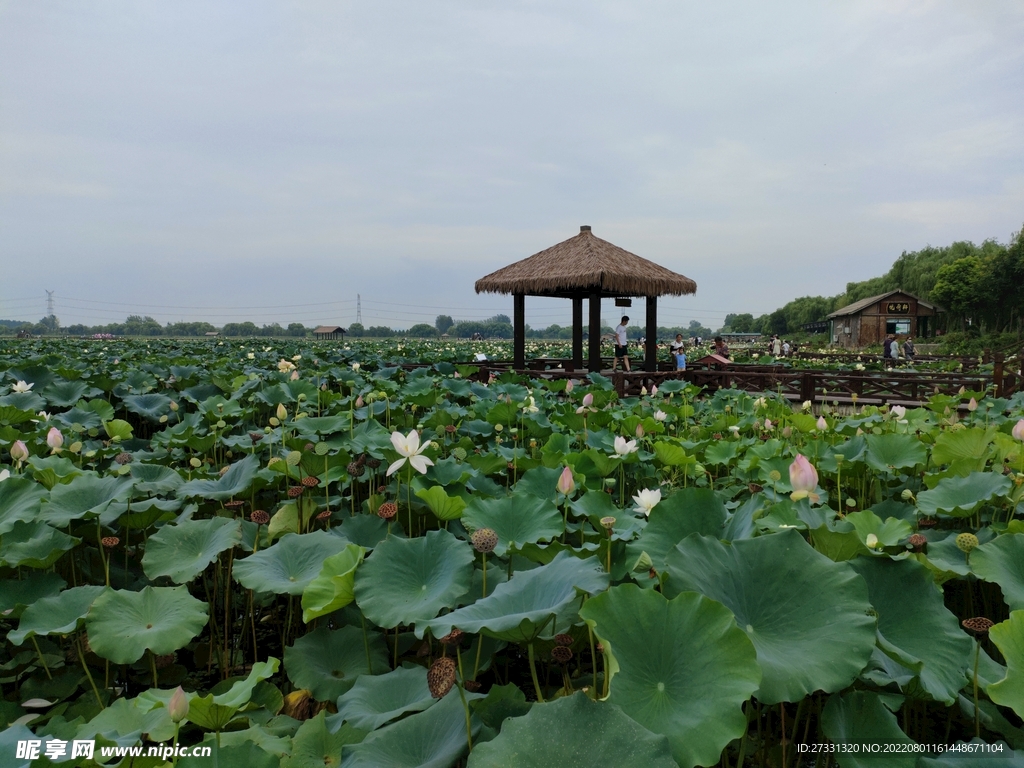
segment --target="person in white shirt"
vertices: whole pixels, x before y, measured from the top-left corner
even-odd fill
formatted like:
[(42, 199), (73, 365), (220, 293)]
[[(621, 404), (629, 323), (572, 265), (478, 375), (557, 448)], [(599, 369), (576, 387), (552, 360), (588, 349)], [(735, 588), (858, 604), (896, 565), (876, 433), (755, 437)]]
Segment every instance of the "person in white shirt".
[(629, 321), (629, 316), (623, 316), (619, 324), (615, 329), (615, 348), (613, 364), (613, 371), (614, 371), (621, 357), (624, 370), (628, 372), (630, 368), (628, 353), (627, 325)]
[(782, 343), (780, 338), (776, 334), (773, 339), (772, 346), (772, 355), (777, 358), (782, 355)]
[(670, 344), (670, 350), (676, 362), (676, 370), (686, 370), (685, 342), (683, 340), (682, 334), (677, 334), (674, 341)]

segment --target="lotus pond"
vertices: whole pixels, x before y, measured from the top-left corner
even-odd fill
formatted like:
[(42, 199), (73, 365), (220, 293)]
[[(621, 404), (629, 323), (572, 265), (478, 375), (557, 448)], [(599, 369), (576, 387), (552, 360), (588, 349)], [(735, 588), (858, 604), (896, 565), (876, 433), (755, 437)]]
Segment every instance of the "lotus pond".
[[(639, 398), (619, 399), (605, 377), (551, 383), (508, 375), (480, 384), (453, 350), (431, 366), (403, 371), (396, 347), (300, 341), (86, 342), (3, 342), (0, 357), (0, 766), (51, 765), (50, 758), (15, 757), (17, 743), (92, 740), (94, 758), (54, 757), (53, 763), (152, 766), (549, 766), (991, 766), (1024, 764), (1024, 399), (998, 400), (973, 392), (978, 408), (958, 417), (958, 399), (936, 396), (924, 407), (810, 413), (773, 396), (723, 390), (710, 397), (679, 381)], [(173, 742), (210, 745), (216, 758), (102, 757), (100, 748)], [(807, 751), (822, 745), (879, 744), (903, 751), (866, 760), (863, 752)]]

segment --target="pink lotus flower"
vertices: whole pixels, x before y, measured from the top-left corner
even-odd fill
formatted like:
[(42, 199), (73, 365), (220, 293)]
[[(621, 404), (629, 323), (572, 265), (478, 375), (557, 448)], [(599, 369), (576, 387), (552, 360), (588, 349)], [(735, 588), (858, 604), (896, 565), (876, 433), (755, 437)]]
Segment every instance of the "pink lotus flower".
[(290, 380), (298, 380), (299, 378), (299, 374), (298, 370), (293, 370), (290, 377)]
[(364, 401), (361, 395), (359, 396), (358, 396), (354, 404), (356, 408), (360, 408), (364, 407)]
[(657, 395), (658, 390), (657, 386), (652, 384), (652, 387), (650, 391), (651, 396), (653, 396)]
[(594, 398), (592, 393), (588, 393), (584, 395), (582, 402), (583, 406), (587, 407), (591, 407), (593, 403)]
[[(1012, 435), (1016, 440), (1024, 441), (1024, 419), (1020, 419), (1014, 426), (1012, 430)], [(13, 455), (13, 448), (12, 450), (12, 457)]]
[(770, 430), (773, 428), (773, 424), (770, 420), (766, 418), (764, 422), (764, 429), (766, 430)]
[(816, 423), (816, 428), (820, 431), (825, 431), (828, 429), (828, 425), (826, 421), (823, 416), (819, 416), (819, 417)]
[(29, 452), (26, 445), (23, 441), (19, 440), (11, 445), (10, 453), (13, 460), (19, 463), (25, 461), (29, 458)]
[(978, 406), (977, 400), (973, 396), (969, 402), (967, 407), (969, 412), (973, 412), (977, 410)]
[(565, 391), (567, 394), (571, 393), (574, 387), (574, 385), (571, 379), (567, 380), (566, 384)]
[(638, 423), (635, 432), (636, 439), (640, 439), (644, 437), (645, 432), (642, 424)]
[(60, 431), (56, 427), (51, 427), (46, 438), (47, 445), (51, 448), (53, 453), (59, 453), (64, 443), (64, 438)]
[(819, 478), (816, 469), (802, 454), (798, 454), (789, 469), (792, 488), (795, 493), (803, 492), (805, 496), (813, 492), (817, 486)]
[(168, 712), (172, 722), (178, 723), (186, 717), (189, 711), (189, 702), (187, 697), (180, 684), (171, 696), (168, 706)]
[(557, 492), (566, 496), (572, 494), (575, 489), (575, 484), (571, 468), (566, 466), (563, 470), (557, 482), (556, 487)]

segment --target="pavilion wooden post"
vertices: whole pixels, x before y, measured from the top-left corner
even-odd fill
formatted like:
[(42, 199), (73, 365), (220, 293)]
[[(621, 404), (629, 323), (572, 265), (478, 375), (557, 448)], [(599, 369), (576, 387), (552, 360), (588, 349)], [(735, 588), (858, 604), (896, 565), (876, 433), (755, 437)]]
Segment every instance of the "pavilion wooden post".
[(580, 370), (583, 366), (583, 295), (572, 296), (572, 320), (573, 326), (571, 370)]
[(514, 322), (513, 326), (514, 336), (514, 369), (525, 369), (525, 294), (518, 293), (514, 295)]
[(649, 372), (653, 372), (657, 370), (657, 296), (646, 296), (646, 333), (645, 370)]
[(600, 372), (602, 367), (601, 352), (601, 293), (592, 291), (589, 296), (589, 355), (588, 368), (590, 372)]

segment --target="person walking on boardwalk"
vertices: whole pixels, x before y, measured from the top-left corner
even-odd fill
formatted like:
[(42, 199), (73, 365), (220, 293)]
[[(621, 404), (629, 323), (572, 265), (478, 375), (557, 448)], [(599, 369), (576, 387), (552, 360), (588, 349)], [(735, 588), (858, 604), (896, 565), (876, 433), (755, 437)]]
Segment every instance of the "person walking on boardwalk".
[(624, 371), (630, 371), (630, 366), (628, 354), (628, 348), (627, 325), (629, 321), (629, 316), (622, 316), (620, 323), (615, 329), (615, 350), (612, 370), (614, 371), (621, 357), (623, 365)]
[(904, 356), (908, 363), (913, 361), (913, 359), (916, 354), (916, 349), (912, 337), (908, 336), (903, 345)]
[(773, 336), (771, 349), (771, 353), (773, 357), (777, 358), (782, 355), (782, 342), (777, 334)]
[(676, 365), (676, 370), (680, 371), (686, 369), (685, 343), (682, 334), (680, 333), (676, 335), (675, 340), (670, 345), (670, 350)]

